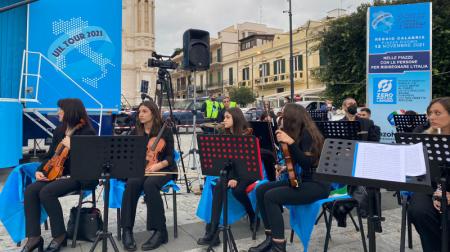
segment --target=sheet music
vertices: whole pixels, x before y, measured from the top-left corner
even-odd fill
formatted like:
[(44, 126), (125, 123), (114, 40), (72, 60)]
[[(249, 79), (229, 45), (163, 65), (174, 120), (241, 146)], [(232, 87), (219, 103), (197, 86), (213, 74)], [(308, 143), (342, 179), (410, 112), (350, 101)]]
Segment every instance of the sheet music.
[(420, 176), (426, 174), (425, 158), (423, 154), (423, 146), (422, 142), (417, 144), (411, 145), (406, 146), (405, 151), (406, 161), (405, 174), (408, 176)]
[(393, 146), (380, 144), (364, 143), (358, 143), (358, 145), (354, 170), (354, 177), (357, 177), (371, 179), (392, 181), (399, 182), (405, 182), (406, 178), (405, 173), (405, 153), (401, 146)]

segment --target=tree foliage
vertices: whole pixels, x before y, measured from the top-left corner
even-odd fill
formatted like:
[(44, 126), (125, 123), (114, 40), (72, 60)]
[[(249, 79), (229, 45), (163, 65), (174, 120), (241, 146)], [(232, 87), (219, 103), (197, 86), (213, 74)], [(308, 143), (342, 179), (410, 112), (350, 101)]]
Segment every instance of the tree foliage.
[[(335, 104), (340, 104), (345, 97), (354, 97), (360, 104), (364, 104), (366, 99), (366, 23), (368, 4), (364, 4), (359, 6), (356, 12), (344, 17), (331, 21), (327, 30), (323, 32), (319, 46), (321, 50), (327, 57), (327, 64), (316, 73), (318, 78), (327, 85), (325, 95), (335, 100)], [(446, 0), (435, 0), (433, 3), (433, 21), (432, 34), (433, 38), (432, 45), (433, 54), (432, 58), (433, 76), (433, 97), (450, 95), (450, 90), (448, 86), (450, 79), (450, 22), (447, 21), (450, 14), (450, 1)], [(423, 2), (430, 2), (422, 0), (399, 0), (392, 3), (387, 3), (376, 1), (374, 5), (401, 4)]]
[(255, 97), (251, 89), (246, 87), (240, 87), (238, 88), (232, 88), (229, 93), (230, 95), (231, 100), (236, 102), (237, 103), (242, 107), (245, 107), (246, 105), (251, 103), (255, 101)]

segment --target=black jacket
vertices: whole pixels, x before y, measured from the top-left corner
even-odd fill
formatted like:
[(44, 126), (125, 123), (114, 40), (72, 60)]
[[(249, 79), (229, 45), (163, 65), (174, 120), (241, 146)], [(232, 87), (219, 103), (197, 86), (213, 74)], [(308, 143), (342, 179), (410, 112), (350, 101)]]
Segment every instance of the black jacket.
[[(54, 156), (55, 152), (56, 149), (59, 143), (63, 140), (65, 136), (65, 132), (62, 126), (63, 125), (59, 125), (53, 132), (52, 144), (51, 144), (49, 149), (47, 153), (41, 161), (42, 162), (40, 166), (38, 167), (37, 171), (42, 171), (46, 163)], [(96, 134), (95, 130), (90, 126), (86, 125), (81, 128), (80, 129), (75, 131), (73, 135), (96, 135)], [(64, 176), (70, 175), (70, 151), (67, 159), (64, 164), (64, 168), (63, 175)]]
[(292, 157), (294, 164), (296, 163), (300, 165), (302, 169), (302, 174), (301, 176), (302, 180), (307, 180), (307, 181), (312, 179), (312, 174), (314, 173), (318, 159), (312, 156), (306, 155), (305, 152), (311, 152), (312, 148), (313, 141), (310, 133), (305, 129), (302, 134), (296, 142), (288, 146), (289, 147), (289, 151)]
[[(360, 140), (364, 141), (368, 141), (379, 142), (381, 133), (379, 127), (375, 125), (373, 121), (369, 119), (361, 118), (357, 116), (356, 115), (356, 119), (360, 124), (362, 133), (360, 136)], [(349, 118), (345, 117), (340, 120), (341, 121), (348, 121), (348, 119)]]

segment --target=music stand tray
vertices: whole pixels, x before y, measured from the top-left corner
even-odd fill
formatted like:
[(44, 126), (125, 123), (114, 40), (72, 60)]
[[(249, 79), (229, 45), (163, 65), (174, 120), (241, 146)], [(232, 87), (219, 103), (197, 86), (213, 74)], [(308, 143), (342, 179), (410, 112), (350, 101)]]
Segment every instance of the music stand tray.
[(394, 115), (394, 121), (396, 130), (398, 133), (402, 133), (413, 132), (413, 131), (416, 127), (425, 125), (427, 122), (427, 116), (424, 114), (420, 114), (418, 115)]
[[(232, 234), (230, 226), (228, 224), (228, 183), (230, 174), (234, 174), (236, 177), (255, 180), (262, 179), (262, 165), (260, 151), (259, 140), (254, 136), (220, 135), (211, 135), (199, 134), (197, 137), (201, 166), (203, 174), (214, 176), (220, 176), (223, 195), (223, 225), (215, 235), (214, 240), (218, 237), (220, 231), (223, 231), (223, 251), (227, 252), (228, 246), (232, 252), (237, 252), (238, 250)], [(212, 246), (209, 246), (207, 251), (213, 251)]]
[(108, 232), (108, 213), (110, 185), (110, 177), (119, 178), (142, 177), (145, 175), (145, 162), (146, 144), (145, 137), (141, 136), (73, 136), (71, 139), (71, 177), (78, 180), (105, 179), (104, 215), (103, 230), (99, 232), (95, 241), (90, 250), (93, 252), (100, 240), (102, 240), (102, 251), (107, 252), (107, 240), (109, 239), (113, 247), (114, 251), (119, 251), (110, 232)]
[[(415, 177), (406, 177), (406, 182), (400, 182), (354, 177), (353, 171), (355, 162), (356, 164), (357, 143), (362, 141), (339, 139), (326, 139), (321, 155), (318, 168), (315, 174), (313, 175), (315, 179), (320, 180), (352, 185), (360, 185), (367, 186), (369, 201), (368, 231), (369, 243), (369, 251), (373, 252), (376, 250), (375, 241), (375, 226), (379, 221), (379, 217), (374, 217), (374, 202), (376, 202), (375, 193), (378, 188), (385, 188), (389, 190), (399, 191), (432, 192), (429, 165), (425, 161), (426, 169), (426, 175)], [(428, 158), (426, 150), (424, 149), (425, 160)]]
[(325, 139), (326, 138), (335, 138), (344, 139), (357, 140), (361, 138), (359, 136), (361, 128), (359, 121), (317, 121), (315, 122)]

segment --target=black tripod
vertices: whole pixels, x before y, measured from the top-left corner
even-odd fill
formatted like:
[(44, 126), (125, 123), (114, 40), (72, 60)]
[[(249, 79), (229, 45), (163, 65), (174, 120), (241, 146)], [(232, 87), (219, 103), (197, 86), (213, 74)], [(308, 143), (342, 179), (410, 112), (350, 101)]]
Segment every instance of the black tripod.
[[(223, 251), (226, 252), (229, 247), (230, 252), (238, 252), (237, 246), (232, 233), (231, 228), (228, 224), (228, 190), (229, 175), (232, 171), (234, 167), (232, 161), (227, 161), (222, 169), (221, 168), (220, 175), (221, 185), (222, 189), (223, 205), (222, 210), (223, 208), (223, 226), (218, 228), (220, 229), (215, 233), (212, 242), (218, 239), (220, 232), (223, 232)], [(211, 244), (207, 249), (207, 252), (214, 251)]]
[(93, 252), (101, 239), (102, 241), (102, 251), (105, 252), (107, 251), (107, 240), (109, 239), (113, 247), (114, 251), (118, 252), (119, 251), (117, 246), (114, 240), (111, 232), (108, 232), (108, 216), (109, 204), (110, 182), (110, 171), (112, 166), (109, 162), (105, 162), (103, 166), (103, 171), (101, 177), (105, 182), (105, 187), (104, 212), (104, 216), (103, 229), (102, 231), (98, 233), (97, 237), (92, 246), (89, 252)]
[(440, 179), (442, 196), (441, 197), (441, 204), (440, 208), (441, 212), (441, 227), (442, 231), (441, 236), (441, 251), (448, 251), (448, 215), (447, 197), (446, 195), (447, 189), (448, 173), (447, 169), (448, 169), (447, 165), (443, 165), (439, 168), (441, 168), (441, 177)]
[[(174, 122), (173, 117), (173, 112), (171, 99), (173, 99), (173, 88), (171, 83), (171, 79), (169, 71), (165, 68), (160, 66), (158, 72), (158, 77), (157, 84), (161, 85), (160, 94), (159, 92), (158, 101), (160, 110), (161, 110), (163, 93), (166, 91), (168, 104), (169, 108), (169, 117), (168, 119)], [(175, 125), (172, 129), (175, 133), (177, 141), (177, 147), (180, 154), (180, 159), (184, 176), (185, 183), (187, 188), (187, 193), (190, 193), (190, 183), (189, 183), (186, 175), (186, 171), (183, 159), (183, 154), (180, 143), (181, 142), (179, 134)]]

